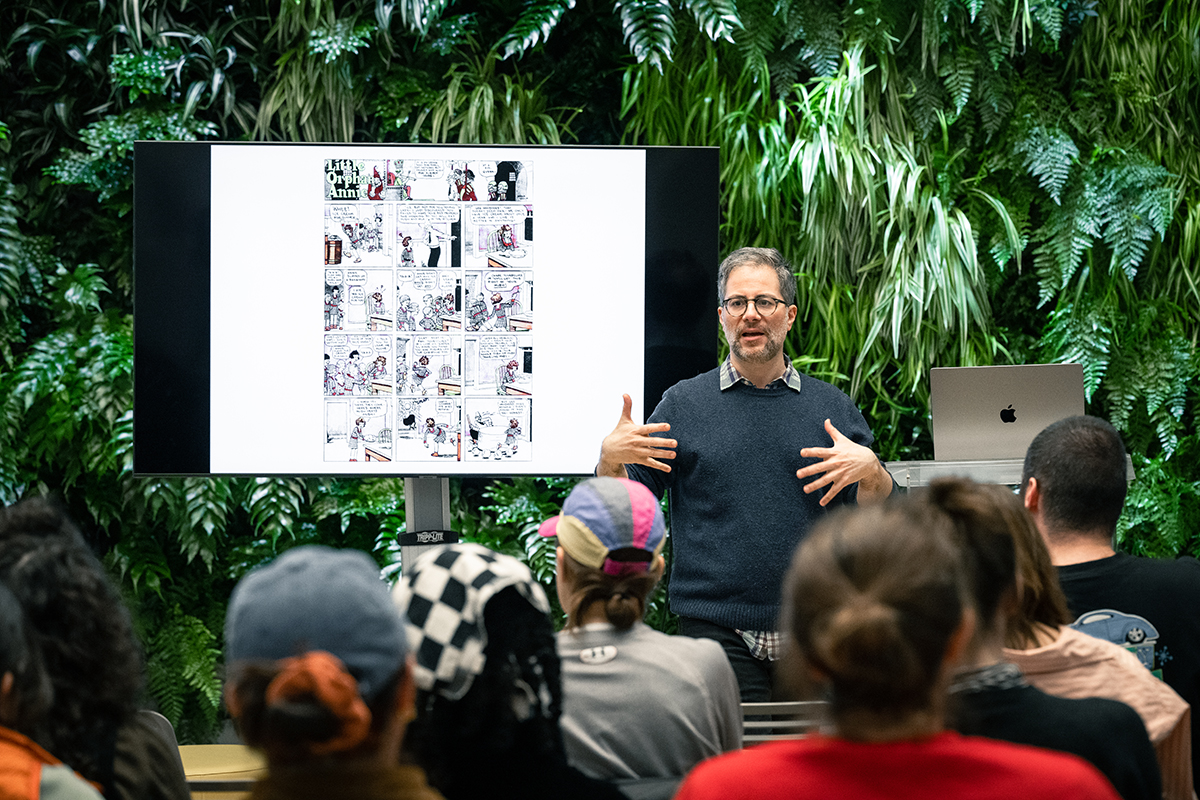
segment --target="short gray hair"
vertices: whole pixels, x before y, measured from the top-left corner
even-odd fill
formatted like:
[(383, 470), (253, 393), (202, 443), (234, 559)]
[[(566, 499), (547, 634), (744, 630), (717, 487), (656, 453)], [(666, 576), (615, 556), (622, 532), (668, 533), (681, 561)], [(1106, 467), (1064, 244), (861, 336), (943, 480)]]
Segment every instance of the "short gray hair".
[(725, 300), (725, 290), (729, 275), (738, 267), (750, 265), (759, 265), (772, 268), (777, 274), (781, 297), (787, 306), (795, 305), (797, 292), (795, 275), (790, 264), (777, 249), (771, 248), (743, 247), (729, 254), (721, 263), (718, 270), (717, 287), (719, 304)]

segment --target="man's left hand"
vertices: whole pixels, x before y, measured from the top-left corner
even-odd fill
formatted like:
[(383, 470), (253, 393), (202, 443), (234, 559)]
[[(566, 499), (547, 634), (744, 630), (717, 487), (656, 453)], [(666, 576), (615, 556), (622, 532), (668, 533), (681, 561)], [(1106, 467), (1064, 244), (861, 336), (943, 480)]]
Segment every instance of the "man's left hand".
[(827, 419), (824, 426), (832, 441), (832, 447), (810, 447), (801, 449), (800, 456), (807, 458), (817, 458), (822, 461), (797, 470), (797, 478), (802, 480), (814, 476), (822, 476), (804, 485), (804, 493), (811, 493), (827, 486), (831, 487), (820, 499), (819, 504), (826, 507), (841, 490), (858, 482), (860, 500), (881, 499), (890, 493), (892, 484), (890, 478), (872, 450), (846, 437)]

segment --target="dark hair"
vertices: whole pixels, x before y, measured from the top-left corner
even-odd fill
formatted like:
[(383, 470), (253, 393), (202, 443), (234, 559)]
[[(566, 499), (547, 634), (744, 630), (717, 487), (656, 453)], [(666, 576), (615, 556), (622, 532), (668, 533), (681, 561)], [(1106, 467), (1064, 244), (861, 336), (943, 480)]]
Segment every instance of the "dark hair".
[[(271, 764), (294, 763), (313, 759), (312, 746), (330, 740), (342, 730), (342, 720), (310, 694), (267, 705), (265, 697), (268, 687), (282, 669), (276, 661), (258, 661), (236, 664), (231, 671), (228, 690), (236, 696), (240, 705), (236, 726), (246, 744), (263, 752)], [(379, 733), (390, 719), (404, 672), (402, 667), (366, 704), (371, 714), (371, 733), (364, 742), (344, 754), (352, 755), (371, 749), (377, 742)]]
[(1010, 527), (1015, 545), (1017, 570), (1020, 581), (1017, 614), (1010, 618), (1006, 638), (1006, 645), (1017, 650), (1034, 646), (1034, 626), (1039, 623), (1056, 628), (1072, 621), (1065, 596), (1060, 585), (1058, 574), (1044, 540), (1027, 512), (1014, 517)]
[(1110, 536), (1114, 532), (1123, 507), (1127, 491), (1126, 466), (1126, 450), (1118, 432), (1105, 420), (1091, 416), (1073, 416), (1053, 423), (1038, 434), (1028, 448), (1023, 465), (1022, 493), (1032, 477), (1037, 480), (1042, 513), (1051, 528), (1079, 531), (1104, 531)]
[(950, 638), (962, 622), (966, 592), (959, 550), (953, 543), (953, 523), (943, 512), (910, 498), (900, 498), (889, 504), (836, 513), (817, 525), (797, 549), (784, 585), (784, 627), (794, 637), (802, 660), (825, 676), (831, 687), (831, 709), (835, 721), (848, 712), (865, 710), (899, 719), (931, 706)]
[(24, 610), (53, 689), (53, 702), (30, 736), (88, 779), (110, 787), (116, 730), (133, 716), (142, 684), (142, 659), (127, 610), (117, 590), (69, 520), (46, 501), (32, 500), (17, 504), (0, 516), (0, 580), (8, 585)]
[(13, 687), (14, 711), (10, 718), (0, 718), (0, 724), (28, 735), (50, 704), (52, 696), (52, 690), (24, 612), (17, 599), (4, 583), (0, 583), (0, 677), (7, 673), (13, 674)]
[(742, 266), (755, 265), (764, 266), (774, 269), (778, 279), (781, 297), (788, 306), (795, 305), (797, 292), (795, 275), (791, 265), (778, 250), (770, 248), (743, 247), (729, 254), (718, 267), (717, 291), (719, 304), (725, 300), (725, 290), (728, 279), (733, 270)]
[(647, 598), (657, 584), (662, 573), (653, 570), (653, 554), (639, 548), (624, 548), (609, 552), (613, 561), (644, 562), (650, 557), (649, 571), (612, 576), (599, 569), (582, 565), (564, 551), (561, 576), (570, 590), (570, 597), (567, 602), (568, 627), (577, 627), (582, 617), (593, 604), (602, 602), (607, 619), (618, 630), (627, 630), (644, 616)]
[(955, 524), (955, 542), (962, 550), (965, 573), (980, 618), (977, 622), (981, 628), (988, 629), (993, 625), (1002, 600), (1007, 596), (1016, 600), (1016, 547), (1010, 527), (1011, 517), (1017, 514), (1027, 516), (1019, 498), (1002, 487), (978, 484), (968, 479), (956, 478), (943, 478), (932, 481), (926, 490), (916, 496), (949, 516)]
[(417, 716), (406, 732), (405, 747), (425, 770), (431, 784), (451, 800), (495, 795), (498, 787), (521, 787), (528, 797), (542, 794), (534, 788), (545, 784), (557, 767), (565, 767), (565, 753), (559, 726), (562, 706), (562, 684), (553, 628), (547, 616), (532, 606), (514, 587), (506, 587), (488, 601), (483, 616), (488, 638), (484, 652), (486, 659), (484, 668), (461, 698), (453, 701), (435, 692), (420, 690), (417, 695)]

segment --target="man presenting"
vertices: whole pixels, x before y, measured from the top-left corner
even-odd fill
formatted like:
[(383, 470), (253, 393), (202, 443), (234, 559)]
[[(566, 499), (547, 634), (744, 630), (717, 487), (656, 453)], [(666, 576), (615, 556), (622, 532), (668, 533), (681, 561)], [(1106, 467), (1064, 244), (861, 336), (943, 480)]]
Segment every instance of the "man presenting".
[(1116, 553), (1112, 543), (1127, 492), (1126, 451), (1118, 432), (1105, 420), (1090, 416), (1074, 416), (1053, 423), (1036, 436), (1026, 453), (1022, 481), (1022, 496), (1048, 548), (1078, 630), (1128, 648), (1191, 705), (1193, 781), (1200, 761), (1200, 730), (1196, 729), (1197, 705), (1200, 701), (1200, 562), (1190, 556), (1174, 560), (1142, 558)]
[(680, 633), (721, 642), (738, 677), (743, 702), (771, 700), (771, 673), (768, 661), (778, 655), (777, 633), (781, 583), (796, 544), (831, 504), (878, 501), (892, 492), (894, 481), (869, 446), (874, 439), (863, 417), (845, 394), (826, 383), (798, 373), (783, 354), (783, 342), (797, 315), (795, 276), (778, 250), (743, 247), (723, 260), (718, 275), (719, 318), (730, 346), (730, 356), (720, 367), (669, 388), (645, 426), (632, 422), (630, 397), (626, 394), (620, 421), (603, 442), (596, 474), (636, 479), (660, 495), (669, 488), (672, 531), (671, 609), (680, 616)]

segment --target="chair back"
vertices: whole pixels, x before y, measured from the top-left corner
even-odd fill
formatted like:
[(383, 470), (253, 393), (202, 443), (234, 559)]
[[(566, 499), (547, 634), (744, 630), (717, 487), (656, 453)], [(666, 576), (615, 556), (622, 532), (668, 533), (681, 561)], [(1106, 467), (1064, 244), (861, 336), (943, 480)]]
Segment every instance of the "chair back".
[(782, 739), (799, 739), (818, 731), (827, 719), (828, 702), (820, 701), (791, 701), (787, 702), (742, 703), (743, 725), (743, 742), (746, 746), (761, 742)]

